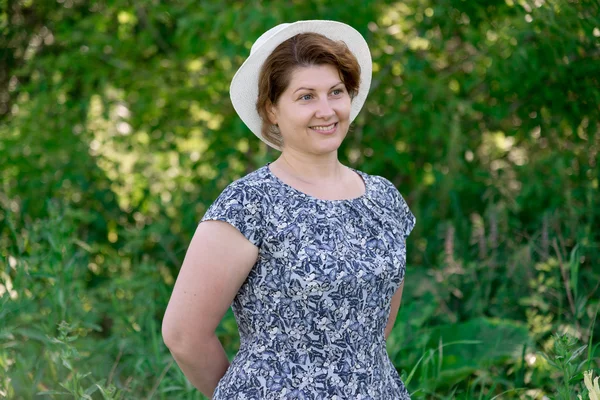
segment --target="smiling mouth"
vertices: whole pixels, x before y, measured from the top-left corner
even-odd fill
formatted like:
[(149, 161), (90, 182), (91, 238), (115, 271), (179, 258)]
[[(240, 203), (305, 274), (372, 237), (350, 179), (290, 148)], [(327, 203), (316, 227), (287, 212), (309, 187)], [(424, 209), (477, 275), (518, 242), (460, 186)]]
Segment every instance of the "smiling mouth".
[(315, 126), (309, 127), (313, 130), (318, 131), (316, 132), (328, 133), (333, 132), (336, 128), (338, 124), (337, 122), (326, 126), (319, 125), (321, 126)]

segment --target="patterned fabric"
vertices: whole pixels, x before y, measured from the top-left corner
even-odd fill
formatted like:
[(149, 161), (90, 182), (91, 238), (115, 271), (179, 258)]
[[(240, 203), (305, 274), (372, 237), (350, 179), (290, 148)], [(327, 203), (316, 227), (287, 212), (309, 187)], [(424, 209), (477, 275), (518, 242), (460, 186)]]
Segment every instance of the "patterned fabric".
[(404, 278), (406, 253), (405, 239), (414, 227), (415, 218), (397, 189), (387, 179), (355, 170), (365, 181), (366, 191), (362, 196), (347, 200), (321, 200), (294, 189), (272, 174), (267, 165), (230, 184), (210, 207), (201, 221), (220, 220), (231, 224), (259, 249), (258, 259), (233, 301), (232, 308), (237, 321), (241, 340), (240, 349), (215, 390), (213, 399), (409, 399), (409, 395), (387, 354), (384, 330), (388, 320), (391, 299)]

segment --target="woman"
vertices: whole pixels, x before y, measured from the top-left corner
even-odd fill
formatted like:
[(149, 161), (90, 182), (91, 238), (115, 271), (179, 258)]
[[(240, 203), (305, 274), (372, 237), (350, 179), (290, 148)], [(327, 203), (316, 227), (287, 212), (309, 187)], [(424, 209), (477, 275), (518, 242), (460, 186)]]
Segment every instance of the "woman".
[[(163, 321), (163, 338), (183, 372), (199, 390), (215, 399), (406, 399), (410, 398), (387, 354), (385, 342), (393, 326), (402, 295), (406, 253), (405, 240), (416, 221), (399, 192), (388, 180), (343, 166), (338, 160), (338, 149), (365, 100), (371, 80), (371, 58), (366, 42), (357, 31), (345, 24), (331, 21), (301, 21), (277, 26), (263, 34), (252, 47), (251, 54), (233, 78), (230, 94), (238, 115), (259, 138), (282, 152), (278, 159), (228, 185), (204, 216), (190, 244)], [(230, 365), (214, 331), (231, 303), (241, 336), (240, 350)]]

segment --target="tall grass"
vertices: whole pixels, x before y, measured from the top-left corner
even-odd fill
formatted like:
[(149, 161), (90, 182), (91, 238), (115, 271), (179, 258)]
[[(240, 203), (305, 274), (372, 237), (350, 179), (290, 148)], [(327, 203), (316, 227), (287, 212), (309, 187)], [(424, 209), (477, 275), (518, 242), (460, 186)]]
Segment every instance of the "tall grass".
[[(203, 399), (187, 381), (164, 346), (160, 334), (160, 323), (174, 280), (165, 261), (144, 256), (143, 249), (134, 246), (136, 236), (148, 235), (142, 231), (120, 232), (131, 238), (129, 247), (117, 249), (109, 245), (91, 242), (81, 234), (81, 227), (92, 217), (85, 212), (50, 203), (51, 215), (47, 219), (25, 222), (9, 211), (3, 222), (1, 245), (3, 267), (0, 273), (0, 396), (11, 399), (54, 398), (113, 399)], [(599, 301), (581, 288), (584, 272), (576, 268), (577, 251), (575, 247), (567, 261), (554, 258), (530, 264), (529, 282), (510, 282), (495, 289), (496, 276), (481, 273), (474, 261), (469, 261), (461, 282), (437, 282), (433, 271), (411, 267), (410, 282), (429, 282), (429, 286), (412, 285), (406, 292), (396, 326), (388, 341), (388, 351), (415, 399), (539, 399), (543, 398), (572, 399), (578, 394), (587, 395), (583, 383), (583, 370), (598, 370), (597, 315)], [(471, 291), (482, 301), (490, 290), (503, 290), (493, 298), (514, 297), (514, 301), (506, 304), (454, 305), (450, 301), (452, 290)], [(233, 357), (239, 345), (233, 316), (229, 312), (217, 331), (229, 356)], [(460, 317), (455, 320), (440, 315), (447, 308)], [(494, 312), (480, 313), (481, 308), (494, 308)], [(512, 279), (521, 279), (522, 274), (514, 274)]]

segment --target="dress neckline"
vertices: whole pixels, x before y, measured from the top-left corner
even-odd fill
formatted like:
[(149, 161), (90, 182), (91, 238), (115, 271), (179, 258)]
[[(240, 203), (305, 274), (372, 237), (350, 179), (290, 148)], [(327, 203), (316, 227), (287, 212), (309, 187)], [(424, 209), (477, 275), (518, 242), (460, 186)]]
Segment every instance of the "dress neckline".
[(290, 191), (295, 193), (303, 197), (317, 202), (326, 204), (328, 203), (333, 204), (348, 203), (358, 201), (363, 199), (367, 197), (371, 189), (371, 186), (369, 178), (367, 174), (363, 172), (353, 168), (347, 167), (356, 173), (362, 180), (364, 184), (365, 188), (364, 193), (359, 196), (353, 198), (345, 199), (334, 199), (330, 200), (326, 199), (322, 199), (308, 194), (284, 182), (271, 171), (270, 166), (271, 162), (268, 162), (264, 167), (268, 175), (274, 180), (286, 188)]

